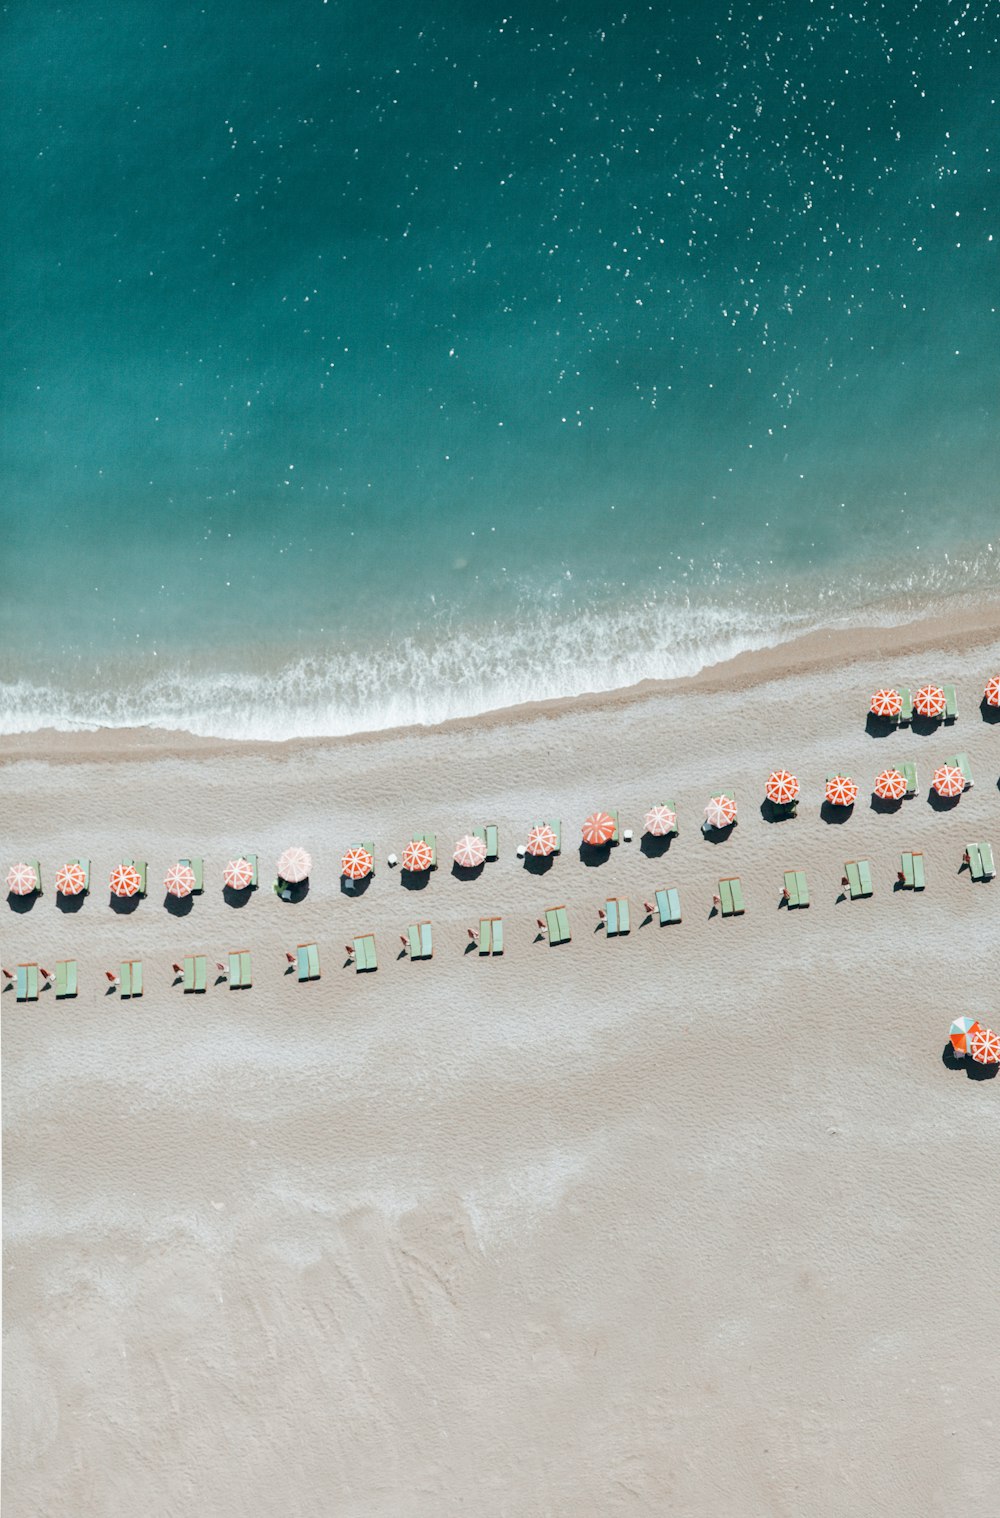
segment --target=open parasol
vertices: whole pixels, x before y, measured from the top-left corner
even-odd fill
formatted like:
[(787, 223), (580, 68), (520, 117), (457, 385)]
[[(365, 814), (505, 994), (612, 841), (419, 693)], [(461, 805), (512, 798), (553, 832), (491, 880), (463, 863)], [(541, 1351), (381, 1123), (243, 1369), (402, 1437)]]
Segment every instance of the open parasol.
[(164, 880), (165, 889), (171, 895), (180, 898), (189, 896), (194, 890), (196, 879), (193, 869), (188, 865), (178, 862), (169, 869)]
[(932, 787), (943, 798), (954, 798), (960, 795), (965, 787), (965, 779), (960, 769), (946, 763), (935, 770), (932, 781)]
[(873, 787), (874, 793), (880, 800), (900, 801), (906, 795), (907, 781), (901, 772), (895, 769), (886, 769), (876, 777)]
[(856, 782), (844, 775), (835, 775), (827, 780), (825, 793), (827, 802), (833, 805), (844, 806), (851, 806), (856, 802), (859, 788)]
[(279, 879), (293, 884), (299, 883), (308, 878), (311, 868), (311, 857), (305, 849), (299, 846), (293, 846), (285, 850), (279, 859), (277, 871)]
[(674, 811), (663, 805), (656, 805), (645, 814), (644, 823), (646, 831), (653, 836), (664, 836), (673, 832), (676, 826), (676, 815)]
[(364, 878), (371, 873), (373, 866), (373, 858), (369, 851), (360, 847), (353, 847), (346, 852), (341, 861), (341, 872), (344, 877), (356, 881)]
[(775, 805), (788, 805), (799, 797), (799, 783), (797, 777), (782, 769), (771, 773), (766, 783), (765, 791), (767, 799)]
[(1000, 1064), (1000, 1037), (992, 1029), (981, 1027), (975, 1033), (971, 1034), (968, 1040), (968, 1048), (974, 1061), (981, 1064)]
[(615, 820), (606, 812), (598, 812), (594, 813), (587, 817), (582, 826), (582, 835), (584, 842), (592, 846), (599, 847), (608, 844), (613, 838), (616, 828)]
[(461, 868), (475, 868), (485, 863), (487, 850), (485, 840), (473, 835), (466, 835), (457, 841), (453, 856), (454, 860)]
[(23, 862), (19, 862), (10, 867), (6, 879), (6, 883), (10, 892), (16, 895), (28, 895), (37, 889), (37, 876), (33, 867)]
[(885, 688), (875, 692), (871, 698), (870, 710), (873, 715), (882, 718), (898, 717), (901, 713), (902, 705), (900, 694), (896, 690)]
[(987, 683), (984, 692), (984, 699), (987, 705), (993, 707), (1000, 707), (1000, 674), (991, 678)]
[(112, 894), (118, 897), (131, 897), (137, 895), (141, 888), (141, 877), (139, 872), (132, 864), (122, 864), (113, 869), (110, 876), (110, 887)]
[(935, 718), (943, 715), (946, 708), (946, 701), (944, 691), (939, 687), (928, 684), (918, 690), (914, 699), (914, 711), (920, 716), (926, 718)]
[(957, 1019), (952, 1022), (949, 1032), (950, 1041), (955, 1052), (960, 1055), (965, 1055), (969, 1053), (968, 1040), (974, 1034), (980, 1031), (981, 1025), (976, 1018), (966, 1016)]
[(718, 796), (712, 798), (705, 808), (705, 817), (707, 825), (712, 828), (721, 829), (731, 825), (735, 822), (737, 813), (737, 805), (733, 798), (726, 796)]
[(526, 843), (526, 852), (532, 856), (541, 857), (552, 855), (556, 850), (558, 842), (557, 836), (552, 828), (547, 824), (542, 824), (532, 828), (529, 832)]
[(433, 864), (434, 852), (430, 845), (422, 840), (412, 840), (403, 851), (401, 862), (403, 870), (410, 872), (417, 873), (429, 870)]
[(252, 865), (245, 858), (241, 857), (239, 859), (228, 862), (224, 869), (223, 876), (224, 886), (235, 891), (247, 890), (252, 885), (254, 873)]

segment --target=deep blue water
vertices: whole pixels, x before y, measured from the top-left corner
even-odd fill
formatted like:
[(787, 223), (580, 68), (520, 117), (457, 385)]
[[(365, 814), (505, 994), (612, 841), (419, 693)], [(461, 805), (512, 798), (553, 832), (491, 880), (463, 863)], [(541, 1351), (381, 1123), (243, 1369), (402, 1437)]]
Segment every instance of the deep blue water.
[(996, 3), (554, 6), (277, 1), (34, 3), (6, 8), (2, 124), (9, 169), (3, 205), (8, 343), (3, 365), (0, 639), (0, 729), (104, 720), (247, 734), (342, 731), (692, 671), (707, 660), (824, 622), (900, 615), (959, 593), (996, 594), (998, 579), (1000, 16)]

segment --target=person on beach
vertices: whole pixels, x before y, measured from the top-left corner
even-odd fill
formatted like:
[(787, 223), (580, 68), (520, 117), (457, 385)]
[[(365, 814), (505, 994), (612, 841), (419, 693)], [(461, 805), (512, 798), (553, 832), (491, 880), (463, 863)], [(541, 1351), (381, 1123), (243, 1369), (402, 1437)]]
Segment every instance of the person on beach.
[(179, 975), (183, 974), (183, 968), (181, 964), (177, 963), (172, 963), (172, 970), (175, 975)]
[(409, 942), (407, 935), (401, 934), (400, 939), (404, 953), (408, 952)]
[(222, 962), (216, 961), (216, 967), (220, 974), (228, 979), (228, 966)]
[(717, 894), (713, 894), (712, 900), (713, 904), (713, 910), (717, 911), (721, 909), (721, 897)]
[(349, 962), (354, 962), (355, 953), (353, 944), (349, 944), (345, 946), (345, 952)]
[(644, 901), (643, 906), (648, 917), (653, 917), (655, 910), (655, 905), (647, 901)]
[(479, 941), (479, 933), (474, 929), (470, 928), (467, 930), (468, 936), (472, 943), (478, 945)]
[(542, 919), (536, 919), (537, 926), (542, 937), (547, 937), (547, 927), (546, 922)]
[(1, 967), (3, 976), (9, 980), (13, 980), (14, 976), (13, 972), (6, 968)]
[(297, 964), (297, 959), (296, 955), (286, 951), (286, 961), (291, 965)]
[(787, 903), (790, 899), (790, 890), (785, 886), (782, 890), (782, 900)]
[(599, 919), (602, 923), (606, 924), (606, 909), (599, 909), (597, 914)]
[(120, 986), (120, 977), (113, 972), (106, 971), (105, 974), (108, 981), (114, 986)]

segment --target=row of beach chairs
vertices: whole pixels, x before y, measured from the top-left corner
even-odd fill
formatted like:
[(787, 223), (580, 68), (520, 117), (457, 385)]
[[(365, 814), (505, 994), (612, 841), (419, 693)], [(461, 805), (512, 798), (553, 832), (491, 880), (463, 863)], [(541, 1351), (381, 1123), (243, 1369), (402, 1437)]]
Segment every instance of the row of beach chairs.
[[(899, 715), (887, 720), (896, 726), (910, 725), (915, 714), (911, 688), (903, 685), (893, 686), (901, 698), (901, 709)], [(941, 689), (944, 695), (945, 707), (941, 720), (949, 724), (954, 722), (958, 716), (957, 692), (954, 685), (943, 685)]]

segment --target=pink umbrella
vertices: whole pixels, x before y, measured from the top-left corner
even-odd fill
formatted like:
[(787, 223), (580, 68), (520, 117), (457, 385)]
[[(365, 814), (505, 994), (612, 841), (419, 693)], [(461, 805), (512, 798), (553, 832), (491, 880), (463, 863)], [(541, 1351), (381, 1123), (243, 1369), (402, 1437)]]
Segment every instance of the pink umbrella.
[(11, 893), (18, 895), (25, 895), (30, 894), (37, 889), (37, 876), (33, 867), (23, 862), (15, 863), (9, 870), (6, 879), (7, 885)]
[(826, 785), (826, 799), (831, 805), (846, 806), (851, 806), (857, 801), (859, 787), (851, 778), (841, 775), (829, 778)]
[(870, 704), (870, 712), (878, 717), (885, 718), (895, 717), (900, 715), (902, 707), (901, 697), (897, 691), (890, 689), (881, 689), (873, 694)]
[(298, 883), (308, 878), (311, 868), (311, 857), (303, 847), (294, 846), (285, 850), (279, 859), (277, 872), (280, 879), (289, 883)]
[(985, 688), (984, 695), (985, 702), (992, 707), (1000, 707), (1000, 674), (991, 678), (988, 682)]
[(534, 827), (529, 831), (526, 843), (526, 852), (534, 856), (548, 856), (554, 853), (558, 844), (557, 836), (552, 828), (547, 824), (542, 824)]
[(946, 764), (935, 770), (932, 781), (932, 785), (939, 795), (945, 798), (954, 798), (960, 795), (965, 787), (965, 780), (961, 770), (957, 767)]
[(253, 867), (245, 858), (241, 858), (228, 862), (223, 871), (224, 886), (235, 891), (241, 891), (250, 887), (253, 882)]
[(196, 879), (194, 871), (190, 866), (178, 862), (169, 869), (164, 880), (165, 889), (171, 895), (180, 898), (189, 896), (194, 890)]
[(343, 857), (341, 863), (341, 871), (343, 876), (349, 879), (356, 880), (363, 879), (371, 873), (373, 866), (373, 859), (370, 852), (360, 847), (355, 847), (348, 850)]
[(76, 896), (85, 890), (87, 881), (86, 871), (77, 863), (63, 865), (56, 873), (55, 882), (57, 893), (66, 896)]
[(886, 769), (876, 777), (873, 788), (875, 794), (879, 799), (896, 801), (900, 800), (906, 795), (907, 783), (901, 772), (895, 769)]
[(418, 873), (429, 870), (433, 864), (434, 856), (433, 848), (422, 840), (412, 840), (406, 847), (403, 852), (401, 861), (402, 869), (409, 872)]
[(656, 805), (645, 815), (644, 822), (646, 831), (653, 836), (664, 836), (673, 832), (676, 826), (676, 813), (664, 805)]
[(969, 1051), (974, 1061), (981, 1064), (1000, 1064), (1000, 1037), (992, 1030), (988, 1028), (980, 1028), (977, 1032), (971, 1035), (968, 1042)]
[(582, 838), (587, 844), (596, 847), (600, 847), (609, 843), (613, 838), (616, 828), (615, 820), (606, 812), (598, 812), (594, 813), (587, 817), (582, 827)]
[(918, 690), (914, 700), (914, 709), (917, 714), (926, 718), (935, 718), (944, 714), (946, 707), (946, 701), (943, 689), (932, 685), (925, 685)]
[(766, 796), (768, 800), (777, 805), (787, 805), (796, 800), (799, 794), (799, 782), (795, 776), (783, 769), (771, 773), (766, 783)]
[(453, 857), (456, 863), (462, 868), (475, 868), (483, 864), (486, 859), (486, 844), (484, 840), (474, 835), (466, 835), (460, 839), (456, 845)]
[(705, 809), (705, 818), (709, 827), (719, 829), (729, 826), (735, 822), (737, 813), (737, 807), (734, 799), (727, 796), (718, 796), (711, 799)]
[(110, 874), (110, 886), (112, 894), (118, 897), (133, 897), (141, 890), (141, 877), (138, 870), (134, 866), (123, 864), (115, 868)]

